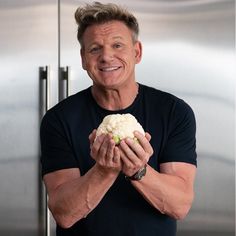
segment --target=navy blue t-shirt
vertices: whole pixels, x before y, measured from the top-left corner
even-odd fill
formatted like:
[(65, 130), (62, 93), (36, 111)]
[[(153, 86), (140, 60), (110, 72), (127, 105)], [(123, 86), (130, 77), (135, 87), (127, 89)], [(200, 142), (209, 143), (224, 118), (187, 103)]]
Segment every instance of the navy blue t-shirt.
[[(92, 130), (98, 127), (106, 115), (120, 113), (120, 114), (129, 113), (135, 116), (146, 132), (150, 133), (152, 137), (150, 142), (154, 151), (153, 155), (147, 163), (159, 172), (160, 164), (167, 162), (184, 162), (196, 165), (196, 142), (195, 137), (196, 127), (194, 114), (191, 108), (182, 100), (168, 93), (140, 84), (138, 94), (134, 101), (130, 106), (123, 110), (111, 111), (104, 109), (97, 104), (91, 93), (91, 87), (80, 92), (64, 100), (48, 111), (44, 117), (41, 126), (41, 151), (42, 173), (43, 175), (47, 173), (62, 169), (79, 167), (82, 176), (93, 166), (95, 162), (90, 156), (89, 140), (88, 137)], [(161, 214), (159, 211), (150, 205), (121, 173), (115, 182), (95, 209), (85, 218), (80, 220), (69, 229), (63, 229), (57, 225), (57, 236), (102, 236), (106, 235), (117, 236), (172, 236), (176, 235), (176, 220), (166, 215)]]

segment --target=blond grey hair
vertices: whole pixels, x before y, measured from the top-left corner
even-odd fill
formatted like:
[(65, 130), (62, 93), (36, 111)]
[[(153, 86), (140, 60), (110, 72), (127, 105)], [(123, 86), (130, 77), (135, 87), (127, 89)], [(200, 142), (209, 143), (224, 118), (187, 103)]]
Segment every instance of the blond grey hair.
[(108, 22), (113, 20), (117, 20), (122, 22), (131, 30), (132, 34), (132, 38), (134, 42), (137, 41), (139, 32), (139, 27), (138, 22), (134, 15), (124, 8), (113, 3), (103, 4), (99, 2), (95, 2), (91, 4), (87, 4), (78, 8), (75, 13), (75, 17), (78, 27), (77, 34), (77, 38), (80, 43), (81, 47), (83, 45), (82, 38), (84, 33), (87, 28), (88, 27), (95, 24), (99, 24)]

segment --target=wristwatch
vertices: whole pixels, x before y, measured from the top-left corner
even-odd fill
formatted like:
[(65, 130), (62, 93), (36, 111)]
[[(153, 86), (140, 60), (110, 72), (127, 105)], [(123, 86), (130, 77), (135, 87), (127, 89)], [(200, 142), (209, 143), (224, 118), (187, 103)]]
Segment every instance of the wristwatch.
[(125, 176), (126, 179), (130, 180), (134, 180), (138, 181), (142, 179), (142, 176), (143, 178), (146, 174), (146, 166), (148, 165), (146, 165), (143, 167), (134, 174), (135, 175), (129, 176)]

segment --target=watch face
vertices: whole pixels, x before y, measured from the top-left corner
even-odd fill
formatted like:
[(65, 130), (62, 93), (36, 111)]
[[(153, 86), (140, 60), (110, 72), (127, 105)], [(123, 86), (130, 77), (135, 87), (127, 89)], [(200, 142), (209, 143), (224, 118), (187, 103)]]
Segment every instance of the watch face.
[(137, 180), (141, 180), (142, 177), (145, 176), (146, 172), (146, 165), (141, 169), (133, 176), (134, 178), (132, 179)]
[(141, 180), (142, 177), (145, 176), (146, 172), (146, 166), (148, 165), (146, 165), (142, 168), (132, 176), (125, 176), (126, 179), (131, 180)]

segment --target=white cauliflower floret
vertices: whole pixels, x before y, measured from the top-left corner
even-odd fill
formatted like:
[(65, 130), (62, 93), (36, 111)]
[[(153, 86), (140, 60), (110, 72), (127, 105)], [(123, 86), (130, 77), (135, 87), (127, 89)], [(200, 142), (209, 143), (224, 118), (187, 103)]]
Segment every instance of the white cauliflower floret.
[(134, 131), (138, 131), (144, 135), (145, 135), (145, 133), (142, 127), (138, 122), (134, 116), (128, 113), (129, 114), (116, 114), (108, 115), (104, 118), (102, 122), (97, 129), (96, 136), (97, 137), (102, 134), (108, 134), (108, 133), (112, 134), (112, 136), (116, 144), (119, 144), (122, 139), (127, 138), (131, 138), (135, 140), (136, 140), (133, 133)]

